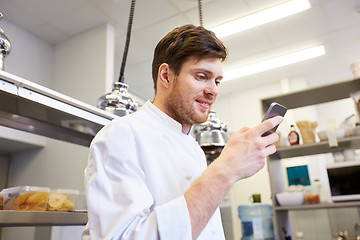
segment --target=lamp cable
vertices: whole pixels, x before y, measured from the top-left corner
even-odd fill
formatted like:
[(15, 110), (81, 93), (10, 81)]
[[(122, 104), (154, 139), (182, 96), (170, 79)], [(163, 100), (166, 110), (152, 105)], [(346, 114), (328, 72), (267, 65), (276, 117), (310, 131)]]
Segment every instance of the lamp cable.
[(136, 0), (132, 0), (131, 3), (129, 19), (127, 30), (127, 32), (125, 46), (122, 61), (120, 73), (119, 80), (117, 81), (124, 83), (124, 73), (129, 46), (130, 42), (131, 32), (132, 26)]
[(200, 26), (203, 26), (203, 22), (202, 7), (202, 0), (198, 0), (198, 6), (199, 12)]

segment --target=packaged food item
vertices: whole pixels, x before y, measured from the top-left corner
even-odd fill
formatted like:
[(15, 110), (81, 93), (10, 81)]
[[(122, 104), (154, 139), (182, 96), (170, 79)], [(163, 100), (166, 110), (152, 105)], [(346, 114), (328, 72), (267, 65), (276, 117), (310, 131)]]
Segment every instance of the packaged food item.
[(297, 121), (296, 124), (300, 131), (304, 145), (306, 143), (314, 143), (315, 141), (315, 130), (317, 126), (317, 122), (305, 121)]
[(49, 193), (49, 198), (47, 206), (47, 210), (50, 211), (74, 211), (75, 209), (77, 198), (79, 196), (79, 192), (78, 190), (66, 189), (57, 189), (55, 190), (51, 190), (50, 195)]
[(291, 125), (290, 128), (290, 133), (288, 135), (289, 144), (292, 145), (297, 145), (299, 144), (299, 140), (300, 138), (298, 133), (297, 133), (294, 125)]
[(3, 210), (13, 210), (34, 211), (46, 211), (47, 205), (50, 189), (45, 187), (27, 186), (21, 186), (17, 187), (7, 188), (2, 190), (3, 200)]

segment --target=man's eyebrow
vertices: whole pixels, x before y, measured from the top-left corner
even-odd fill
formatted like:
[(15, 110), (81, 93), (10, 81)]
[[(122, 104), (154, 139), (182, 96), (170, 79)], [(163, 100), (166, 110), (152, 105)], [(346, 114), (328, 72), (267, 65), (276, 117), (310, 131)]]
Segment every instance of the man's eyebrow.
[(194, 70), (192, 71), (201, 71), (211, 74), (213, 74), (213, 72), (205, 68), (197, 67), (192, 69)]
[[(211, 71), (205, 68), (194, 68), (193, 71), (195, 72), (200, 71), (204, 72), (209, 75), (213, 76), (215, 75), (214, 72)], [(223, 76), (224, 75), (220, 75), (218, 76), (217, 77), (217, 78), (221, 78), (222, 80)]]

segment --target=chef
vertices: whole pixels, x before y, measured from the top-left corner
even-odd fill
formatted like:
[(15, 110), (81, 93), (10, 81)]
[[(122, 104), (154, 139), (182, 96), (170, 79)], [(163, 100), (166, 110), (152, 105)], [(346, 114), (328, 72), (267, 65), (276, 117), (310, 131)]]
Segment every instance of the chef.
[(233, 184), (239, 180), (250, 177), (265, 166), (265, 158), (276, 151), (274, 143), (278, 141), (278, 135), (273, 133), (265, 137), (260, 136), (282, 122), (282, 117), (275, 117), (265, 121), (254, 128), (244, 128), (233, 134), (218, 158), (207, 167), (205, 155), (193, 137), (189, 133), (193, 125), (206, 121), (210, 110), (218, 95), (219, 85), (223, 78), (222, 62), (226, 59), (227, 49), (214, 33), (202, 27), (185, 25), (170, 31), (158, 44), (155, 49), (152, 67), (155, 95), (154, 100), (146, 102), (142, 109), (128, 116), (116, 118), (99, 132), (91, 143), (88, 162), (85, 172), (85, 182), (88, 211), (88, 223), (83, 233), (83, 239), (121, 239), (138, 240), (156, 239), (185, 240), (189, 239), (218, 240), (225, 239), (219, 211), (219, 205)]

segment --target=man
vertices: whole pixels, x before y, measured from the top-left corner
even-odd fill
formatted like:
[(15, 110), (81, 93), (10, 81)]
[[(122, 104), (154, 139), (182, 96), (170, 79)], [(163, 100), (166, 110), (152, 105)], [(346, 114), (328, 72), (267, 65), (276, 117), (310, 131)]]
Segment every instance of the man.
[(194, 139), (189, 135), (192, 125), (206, 121), (210, 109), (218, 94), (218, 86), (224, 76), (221, 65), (227, 54), (225, 46), (214, 34), (204, 28), (187, 25), (174, 29), (159, 42), (154, 52), (153, 67), (153, 77), (156, 96), (152, 102), (148, 101), (141, 110), (128, 116), (115, 119), (98, 133), (91, 145), (88, 165), (85, 171), (85, 180), (88, 208), (88, 225), (83, 235), (84, 239), (113, 239), (182, 239), (225, 239), (218, 207), (227, 192), (236, 181), (252, 176), (264, 166), (266, 157), (276, 151), (273, 144), (279, 139), (275, 133), (262, 138), (261, 135), (281, 123), (282, 117), (276, 117), (262, 123), (254, 128), (244, 128), (233, 135), (219, 157), (207, 169), (205, 155)]

